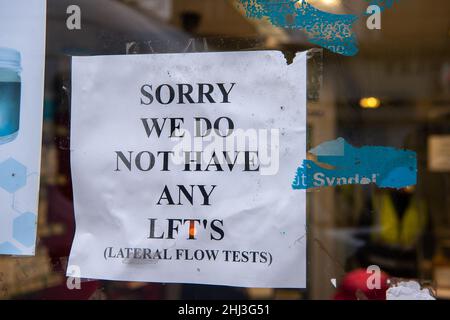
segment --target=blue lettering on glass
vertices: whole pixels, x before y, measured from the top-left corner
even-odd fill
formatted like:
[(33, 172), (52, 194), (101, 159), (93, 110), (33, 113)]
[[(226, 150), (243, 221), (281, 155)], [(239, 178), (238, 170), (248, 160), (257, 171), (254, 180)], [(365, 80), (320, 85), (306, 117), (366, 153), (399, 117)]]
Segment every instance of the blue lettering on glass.
[(292, 184), (292, 189), (306, 189), (318, 187), (332, 186), (354, 184), (375, 184), (382, 188), (401, 188), (417, 184), (417, 156), (415, 152), (407, 150), (399, 150), (391, 147), (377, 146), (364, 146), (360, 148), (356, 148), (349, 144), (342, 138), (338, 138), (337, 140), (326, 142), (309, 151), (316, 157), (317, 161), (309, 160), (304, 160), (302, 166), (298, 168), (295, 178)]

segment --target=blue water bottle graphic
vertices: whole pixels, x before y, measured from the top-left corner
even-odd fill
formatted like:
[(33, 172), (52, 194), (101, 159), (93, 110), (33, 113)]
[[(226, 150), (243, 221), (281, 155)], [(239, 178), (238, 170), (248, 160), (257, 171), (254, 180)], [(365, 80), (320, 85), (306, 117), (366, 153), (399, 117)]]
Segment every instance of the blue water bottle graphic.
[(19, 132), (20, 116), (21, 90), (21, 79), (20, 75), (21, 69), (21, 54), (16, 50), (8, 48), (0, 47), (0, 145), (13, 141), (17, 136)]

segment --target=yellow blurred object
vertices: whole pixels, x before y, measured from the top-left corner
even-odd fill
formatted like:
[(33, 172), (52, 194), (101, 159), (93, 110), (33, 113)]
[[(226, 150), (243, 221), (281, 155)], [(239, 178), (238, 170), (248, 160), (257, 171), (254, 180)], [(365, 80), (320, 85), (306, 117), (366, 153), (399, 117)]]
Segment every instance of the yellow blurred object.
[(408, 248), (415, 246), (417, 241), (424, 229), (427, 221), (425, 211), (424, 203), (417, 200), (414, 196), (408, 206), (402, 219), (399, 218), (389, 193), (383, 193), (381, 196), (378, 210), (379, 216), (379, 223), (381, 228), (380, 232), (374, 235), (374, 237), (384, 243), (392, 245), (399, 245)]
[(380, 99), (373, 97), (368, 97), (366, 98), (362, 98), (360, 101), (360, 105), (362, 108), (366, 108), (373, 109), (380, 107), (381, 103)]
[[(341, 0), (308, 0), (306, 1), (312, 5), (318, 5), (335, 6), (340, 5)], [(303, 1), (304, 0), (300, 0), (297, 2), (301, 4)]]
[(327, 5), (335, 5), (339, 3), (339, 1), (337, 0), (322, 0), (323, 3)]

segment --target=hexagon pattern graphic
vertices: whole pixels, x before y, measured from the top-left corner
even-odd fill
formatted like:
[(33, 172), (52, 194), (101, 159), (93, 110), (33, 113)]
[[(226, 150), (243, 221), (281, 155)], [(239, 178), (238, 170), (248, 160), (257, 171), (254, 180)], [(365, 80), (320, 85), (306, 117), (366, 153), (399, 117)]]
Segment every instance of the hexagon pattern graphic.
[(9, 242), (4, 242), (0, 244), (0, 253), (8, 254), (13, 255), (17, 255), (22, 253), (20, 249), (19, 249)]
[(17, 212), (14, 210), (12, 205), (13, 201), (13, 195), (1, 188), (0, 189), (0, 206), (1, 204), (0, 211), (0, 244), (6, 241), (10, 241), (13, 237), (13, 231), (12, 229), (13, 221), (17, 216)]
[(29, 247), (33, 245), (35, 241), (36, 219), (36, 215), (32, 213), (28, 212), (21, 215), (14, 220), (13, 225), (13, 237), (18, 241), (27, 247)]
[(29, 192), (18, 192), (26, 187), (29, 179), (27, 171), (27, 167), (15, 159), (9, 158), (0, 163), (0, 220), (1, 224), (0, 233), (0, 254), (17, 255), (30, 254), (34, 254), (34, 247), (36, 235), (37, 214), (27, 211), (23, 212), (17, 208), (16, 203), (27, 199), (20, 199), (17, 197), (28, 197)]
[(27, 175), (27, 170), (25, 166), (19, 162), (11, 158), (10, 158), (0, 164), (0, 187), (11, 193), (15, 192), (26, 185)]

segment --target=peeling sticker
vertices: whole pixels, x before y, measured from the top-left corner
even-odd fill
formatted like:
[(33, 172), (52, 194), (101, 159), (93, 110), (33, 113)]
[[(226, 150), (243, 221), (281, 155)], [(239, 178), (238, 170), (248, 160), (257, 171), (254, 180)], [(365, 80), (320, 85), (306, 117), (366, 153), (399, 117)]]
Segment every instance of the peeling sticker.
[(420, 284), (415, 281), (403, 281), (405, 282), (400, 282), (395, 286), (389, 288), (386, 293), (386, 299), (389, 300), (437, 300), (430, 294), (430, 290), (426, 288), (422, 289)]
[(401, 188), (415, 185), (417, 180), (417, 156), (415, 152), (407, 150), (399, 150), (392, 147), (376, 146), (364, 146), (360, 148), (353, 147), (342, 138), (336, 140), (325, 142), (309, 151), (317, 160), (304, 160), (302, 165), (298, 169), (294, 180), (292, 184), (292, 189), (306, 189), (320, 187), (359, 184), (375, 184), (382, 188)]
[(331, 278), (330, 280), (334, 288), (337, 288), (337, 282), (335, 278)]

